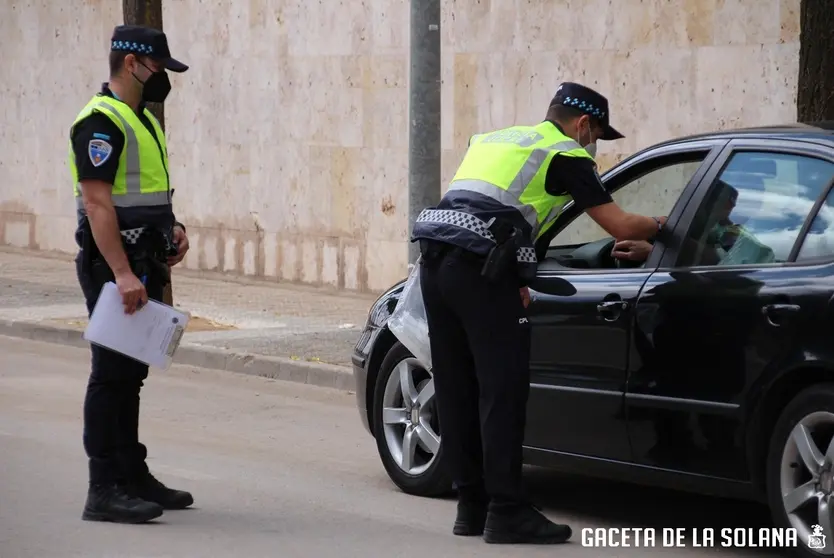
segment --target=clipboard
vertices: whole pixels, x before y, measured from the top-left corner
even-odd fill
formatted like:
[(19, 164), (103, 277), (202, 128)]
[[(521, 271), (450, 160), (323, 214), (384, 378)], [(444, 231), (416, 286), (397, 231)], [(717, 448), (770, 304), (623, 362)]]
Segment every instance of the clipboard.
[(82, 338), (86, 341), (121, 354), (163, 371), (169, 370), (191, 316), (160, 302), (149, 299), (147, 304), (132, 315), (126, 314), (118, 288), (114, 282), (108, 282), (103, 287)]

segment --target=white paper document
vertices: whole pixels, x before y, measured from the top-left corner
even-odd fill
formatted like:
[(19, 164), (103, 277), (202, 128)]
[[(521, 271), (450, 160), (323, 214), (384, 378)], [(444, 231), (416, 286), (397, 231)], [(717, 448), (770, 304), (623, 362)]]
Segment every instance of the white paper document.
[(107, 348), (159, 369), (167, 370), (170, 366), (189, 320), (190, 316), (169, 306), (150, 299), (147, 304), (132, 315), (125, 314), (122, 298), (115, 283), (109, 281), (103, 287), (84, 334), (84, 339), (91, 343)]

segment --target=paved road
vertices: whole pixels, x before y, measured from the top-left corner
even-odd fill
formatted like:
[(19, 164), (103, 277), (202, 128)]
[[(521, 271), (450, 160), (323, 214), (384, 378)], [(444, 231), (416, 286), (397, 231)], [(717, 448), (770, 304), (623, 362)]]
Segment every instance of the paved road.
[(87, 351), (0, 337), (0, 558), (91, 558), (326, 557), (394, 557), (537, 556), (586, 557), (613, 556), (763, 556), (761, 552), (731, 550), (582, 548), (579, 531), (582, 527), (637, 526), (667, 527), (716, 526), (757, 526), (766, 522), (766, 513), (758, 507), (560, 476), (534, 469), (527, 477), (550, 517), (569, 520), (576, 530), (573, 543), (559, 549), (489, 547), (479, 539), (459, 539), (450, 534), (454, 502), (407, 497), (391, 485), (377, 460), (374, 444), (360, 426), (351, 394), (266, 379), (180, 367), (152, 376), (144, 389), (141, 434), (152, 455), (150, 466), (165, 483), (193, 491), (196, 509), (166, 513), (157, 524), (130, 526), (81, 522), (80, 515), (85, 494), (86, 464), (82, 449), (80, 413), (88, 362)]

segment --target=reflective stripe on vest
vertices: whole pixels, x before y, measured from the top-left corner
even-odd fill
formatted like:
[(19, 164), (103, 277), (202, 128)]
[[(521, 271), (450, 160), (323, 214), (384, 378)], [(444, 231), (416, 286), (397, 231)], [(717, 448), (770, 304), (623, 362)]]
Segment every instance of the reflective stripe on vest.
[[(516, 209), (532, 229), (532, 240), (537, 239), (556, 219), (565, 205), (571, 200), (570, 196), (552, 196), (545, 191), (546, 172), (545, 165), (551, 158), (560, 154), (566, 156), (592, 158), (576, 141), (561, 133), (553, 124), (546, 122), (534, 127), (515, 127), (473, 137), (466, 157), (448, 190), (466, 190), (486, 196), (505, 206)], [(502, 167), (519, 168), (513, 176), (507, 176)], [(481, 164), (481, 158), (489, 158)], [(505, 151), (498, 146), (505, 146)], [(503, 158), (507, 160), (506, 167)]]
[[(162, 157), (160, 169), (146, 170), (146, 175), (151, 172), (153, 185), (148, 186), (143, 190), (140, 140), (134, 127), (106, 97), (96, 96), (78, 116), (74, 125), (96, 110), (108, 115), (114, 122), (119, 124), (125, 136), (124, 148), (122, 152), (124, 168), (120, 170), (124, 178), (124, 187), (122, 192), (119, 184), (114, 184), (112, 199), (114, 207), (143, 207), (170, 204), (170, 197), (167, 170), (167, 161)], [(164, 135), (155, 119), (146, 109), (146, 113), (156, 132), (163, 150), (167, 150)], [(84, 209), (79, 186), (76, 182), (74, 189), (77, 209)], [(150, 141), (153, 145), (145, 146), (158, 156), (160, 148), (151, 136)], [(74, 178), (78, 175), (71, 146), (70, 163)], [(116, 183), (120, 182), (121, 177), (117, 174)], [(144, 132), (150, 134), (140, 122)]]
[[(481, 219), (469, 213), (454, 210), (434, 209), (424, 209), (417, 218), (416, 222), (447, 224), (462, 228), (480, 236), (493, 243), (496, 243), (495, 237), (489, 229), (489, 225)], [(522, 247), (517, 250), (516, 256), (519, 263), (537, 263), (537, 257), (534, 248), (528, 247)]]

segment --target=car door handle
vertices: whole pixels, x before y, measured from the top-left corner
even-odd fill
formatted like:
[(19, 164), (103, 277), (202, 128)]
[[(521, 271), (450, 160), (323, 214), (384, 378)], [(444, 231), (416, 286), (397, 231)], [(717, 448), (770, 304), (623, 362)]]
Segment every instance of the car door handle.
[(628, 301), (605, 301), (597, 304), (597, 310), (600, 312), (609, 312), (619, 310), (623, 311), (628, 309), (629, 305)]
[(784, 313), (795, 313), (800, 311), (800, 306), (795, 304), (788, 304), (781, 303), (777, 304), (772, 304), (764, 306), (762, 309), (763, 314), (768, 314), (775, 313), (773, 314)]
[(800, 306), (795, 304), (778, 303), (762, 306), (762, 313), (770, 326), (779, 327), (783, 324), (779, 321), (779, 317), (787, 314), (793, 314), (800, 311)]

